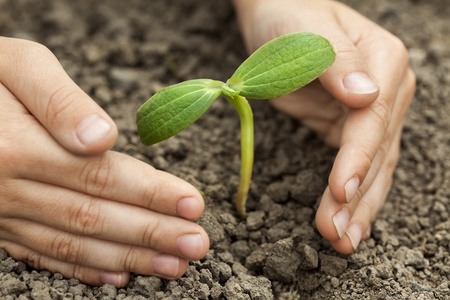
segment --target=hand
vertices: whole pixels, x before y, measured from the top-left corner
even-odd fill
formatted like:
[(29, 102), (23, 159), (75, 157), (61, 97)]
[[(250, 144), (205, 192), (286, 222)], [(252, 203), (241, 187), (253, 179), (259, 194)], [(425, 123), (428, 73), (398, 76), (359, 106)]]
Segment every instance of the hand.
[(130, 272), (172, 279), (182, 276), (188, 265), (188, 260), (197, 260), (205, 255), (209, 247), (209, 242), (206, 232), (198, 225), (190, 221), (199, 217), (204, 209), (203, 199), (194, 187), (178, 178), (157, 170), (146, 164), (125, 155), (107, 150), (113, 145), (117, 136), (117, 128), (108, 115), (71, 81), (51, 52), (43, 46), (32, 42), (0, 37), (0, 187), (0, 247), (6, 249), (13, 258), (24, 261), (36, 268), (59, 272), (68, 277), (75, 277), (88, 284), (97, 285), (109, 283), (119, 287), (128, 284)]
[(319, 134), (329, 145), (340, 148), (329, 177), (329, 184), (323, 195), (316, 216), (316, 222), (319, 232), (328, 240), (337, 251), (346, 254), (353, 252), (362, 240), (370, 235), (371, 225), (384, 202), (390, 189), (394, 169), (398, 159), (400, 139), (403, 122), (415, 90), (415, 77), (408, 65), (408, 55), (403, 43), (397, 38), (350, 8), (336, 1), (321, 0), (317, 1), (287, 0), (278, 1), (262, 0), (234, 0), (246, 47), (251, 52), (269, 40), (283, 34), (296, 31), (310, 31), (326, 37), (335, 47), (337, 54), (335, 63), (316, 81), (294, 93), (271, 102), (274, 106), (300, 120)]

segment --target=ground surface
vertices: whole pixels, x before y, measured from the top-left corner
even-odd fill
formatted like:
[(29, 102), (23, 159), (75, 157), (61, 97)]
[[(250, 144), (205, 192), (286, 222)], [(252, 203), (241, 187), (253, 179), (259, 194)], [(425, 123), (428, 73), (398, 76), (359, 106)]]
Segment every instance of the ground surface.
[(418, 89), (407, 120), (402, 141), (402, 151), (392, 190), (374, 228), (371, 238), (362, 244), (354, 255), (339, 256), (317, 232), (313, 220), (316, 205), (324, 187), (335, 153), (305, 127), (275, 111), (264, 102), (254, 102), (256, 130), (256, 154), (254, 180), (248, 205), (250, 213), (246, 222), (237, 218), (233, 206), (239, 167), (238, 118), (224, 99), (216, 101), (205, 116), (183, 133), (154, 147), (144, 148), (137, 137), (134, 119), (136, 108), (160, 87), (186, 79), (204, 77), (226, 80), (245, 56), (231, 6), (226, 0), (206, 1), (194, 0), (64, 1), (0, 0), (0, 34), (36, 40), (52, 49), (73, 79), (106, 109), (118, 123), (120, 134), (115, 150), (127, 153), (186, 179), (206, 193), (207, 210), (200, 222), (210, 234), (212, 249), (204, 260), (193, 262), (185, 276), (175, 282), (134, 275), (128, 287), (119, 290), (111, 286), (92, 287), (47, 271), (36, 271), (8, 257), (6, 251), (0, 250), (0, 299), (80, 299), (84, 298), (121, 299), (450, 299), (450, 209), (450, 117), (450, 28), (448, 19), (450, 8), (447, 0), (344, 1), (402, 38), (410, 52), (412, 66), (417, 75)]

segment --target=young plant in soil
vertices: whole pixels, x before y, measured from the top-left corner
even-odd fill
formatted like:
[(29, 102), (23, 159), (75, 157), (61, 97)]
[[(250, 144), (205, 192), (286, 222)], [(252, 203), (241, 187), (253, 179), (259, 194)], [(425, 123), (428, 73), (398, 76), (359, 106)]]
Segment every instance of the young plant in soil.
[(210, 79), (198, 79), (190, 80), (166, 87), (160, 90), (141, 106), (137, 113), (137, 124), (140, 137), (143, 143), (148, 146), (164, 140), (184, 130), (198, 119), (220, 95), (224, 95), (237, 111), (240, 117), (241, 129), (241, 163), (240, 180), (236, 203), (237, 211), (240, 216), (245, 216), (246, 212), (245, 207), (252, 174), (254, 150), (254, 134), (252, 110), (246, 98), (259, 99), (267, 99), (276, 98), (294, 91), (309, 83), (320, 75), (334, 62), (335, 53), (331, 44), (324, 38), (316, 34), (305, 32), (299, 32), (281, 36), (267, 43), (261, 47), (245, 60), (226, 83)]

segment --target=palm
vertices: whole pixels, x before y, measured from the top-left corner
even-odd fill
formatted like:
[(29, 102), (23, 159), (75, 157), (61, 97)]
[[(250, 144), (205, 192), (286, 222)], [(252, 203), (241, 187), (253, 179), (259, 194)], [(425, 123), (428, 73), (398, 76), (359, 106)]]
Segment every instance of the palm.
[(320, 135), (326, 143), (333, 147), (339, 148), (343, 125), (345, 122), (347, 113), (349, 109), (332, 97), (329, 93), (324, 90), (319, 81), (315, 81), (307, 86), (295, 92), (277, 99), (272, 100), (273, 106), (291, 116), (297, 119)]

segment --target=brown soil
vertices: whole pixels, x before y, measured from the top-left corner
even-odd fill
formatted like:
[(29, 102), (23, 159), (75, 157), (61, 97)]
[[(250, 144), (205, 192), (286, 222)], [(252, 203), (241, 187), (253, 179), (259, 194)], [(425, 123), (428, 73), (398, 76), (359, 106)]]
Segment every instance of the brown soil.
[(134, 275), (126, 288), (118, 289), (111, 286), (92, 287), (47, 271), (36, 271), (10, 257), (0, 248), (0, 299), (285, 299), (450, 299), (450, 218), (450, 158), (450, 33), (448, 0), (344, 1), (400, 37), (409, 49), (412, 67), (416, 73), (418, 88), (405, 125), (401, 154), (392, 189), (375, 225), (372, 236), (354, 254), (347, 256), (337, 254), (316, 230), (314, 222), (315, 208), (326, 183), (335, 153), (307, 128), (273, 109), (264, 101), (253, 101), (256, 130), (256, 152), (254, 175), (248, 207), (249, 215), (245, 221), (237, 217), (233, 205), (239, 170), (239, 121), (232, 107), (222, 99), (216, 101), (206, 115), (183, 133), (152, 147), (142, 147), (136, 132), (135, 110), (160, 87), (186, 79), (199, 78), (227, 79), (246, 56), (229, 0), (202, 1), (198, 0), (60, 1), (0, 0), (0, 34), (35, 40), (48, 46), (60, 60), (71, 77), (109, 112), (120, 128), (120, 136), (114, 150), (123, 152), (184, 178), (205, 193), (206, 212), (199, 222), (210, 234), (211, 249), (205, 259), (191, 263), (187, 273), (177, 281)]

